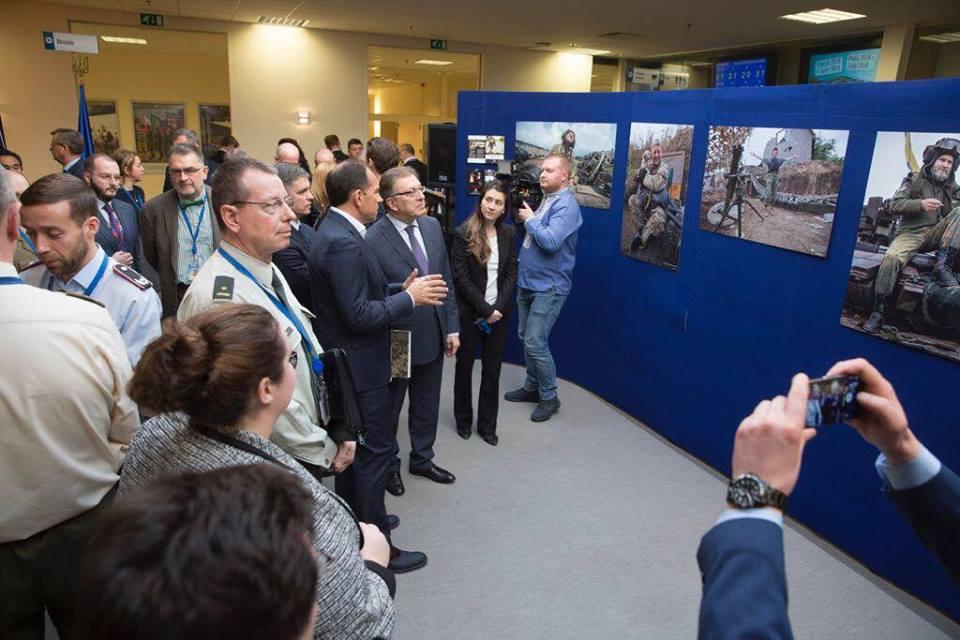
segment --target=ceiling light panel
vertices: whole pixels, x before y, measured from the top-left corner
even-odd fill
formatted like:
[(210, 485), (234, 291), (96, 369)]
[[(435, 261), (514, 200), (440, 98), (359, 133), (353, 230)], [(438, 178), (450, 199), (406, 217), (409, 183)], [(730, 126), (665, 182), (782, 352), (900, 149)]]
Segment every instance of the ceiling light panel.
[(814, 24), (825, 24), (829, 23), (863, 18), (868, 17), (865, 15), (826, 8), (818, 10), (798, 13), (781, 16), (782, 19), (792, 20)]
[(262, 24), (279, 26), (306, 27), (310, 20), (308, 19), (300, 19), (271, 16), (266, 16), (260, 15), (257, 19), (258, 24)]
[(428, 65), (433, 66), (446, 66), (454, 63), (451, 61), (438, 60), (428, 59), (421, 59), (415, 61), (414, 64)]
[(101, 39), (105, 42), (111, 43), (124, 44), (147, 45), (148, 43), (146, 39), (141, 38), (110, 36), (101, 36)]

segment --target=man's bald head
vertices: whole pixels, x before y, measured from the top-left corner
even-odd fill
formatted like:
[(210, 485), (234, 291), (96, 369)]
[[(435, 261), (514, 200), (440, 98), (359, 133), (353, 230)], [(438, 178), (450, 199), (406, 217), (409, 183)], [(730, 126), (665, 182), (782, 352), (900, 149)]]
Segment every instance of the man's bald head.
[(325, 148), (321, 148), (316, 152), (315, 157), (315, 166), (325, 163), (335, 163), (336, 161), (335, 157), (333, 153), (330, 149)]
[(294, 144), (284, 142), (277, 146), (275, 161), (278, 162), (293, 164), (299, 164), (299, 150)]
[(19, 199), (20, 195), (29, 187), (30, 183), (21, 173), (10, 171), (7, 175), (15, 193), (16, 198)]

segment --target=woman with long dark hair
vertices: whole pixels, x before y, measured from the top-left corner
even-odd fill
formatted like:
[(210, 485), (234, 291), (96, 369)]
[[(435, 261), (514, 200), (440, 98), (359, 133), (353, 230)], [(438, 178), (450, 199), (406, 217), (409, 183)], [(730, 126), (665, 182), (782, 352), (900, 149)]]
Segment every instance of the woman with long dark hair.
[(508, 207), (508, 189), (501, 181), (490, 181), (482, 188), (477, 208), (455, 231), (451, 251), (451, 261), (460, 318), (460, 348), (457, 353), (454, 398), (454, 411), (458, 435), (465, 439), (471, 436), (473, 417), (472, 392), (472, 370), (478, 347), (481, 351), (482, 372), (477, 414), (477, 432), (485, 442), (496, 447), (498, 442), (496, 432), (499, 403), (499, 379), (507, 330), (506, 318), (509, 314), (517, 275), (517, 254), (514, 225), (504, 223)]

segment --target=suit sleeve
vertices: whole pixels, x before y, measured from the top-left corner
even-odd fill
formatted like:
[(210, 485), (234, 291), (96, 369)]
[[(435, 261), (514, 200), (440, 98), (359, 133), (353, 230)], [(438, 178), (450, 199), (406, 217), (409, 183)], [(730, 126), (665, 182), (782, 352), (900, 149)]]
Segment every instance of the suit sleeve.
[(472, 258), (467, 250), (467, 243), (459, 233), (454, 233), (451, 249), (451, 265), (453, 273), (453, 281), (460, 296), (469, 305), (472, 317), (489, 317), (493, 311), (493, 307), (488, 304), (479, 290), (470, 277), (469, 262)]
[(514, 227), (505, 227), (507, 231), (504, 235), (504, 239), (499, 248), (500, 252), (507, 251), (507, 259), (505, 262), (505, 272), (503, 281), (498, 293), (495, 308), (505, 315), (506, 311), (510, 306), (517, 277), (518, 262), (517, 249), (515, 240), (516, 232)]
[(558, 201), (547, 215), (536, 216), (527, 220), (525, 227), (527, 232), (541, 249), (549, 253), (557, 253), (567, 238), (579, 229), (581, 219), (578, 207), (571, 207), (567, 199)]
[(938, 474), (928, 482), (914, 488), (896, 491), (890, 490), (885, 492), (896, 508), (909, 523), (923, 543), (932, 551), (956, 581), (960, 583), (960, 547), (957, 543), (960, 538), (960, 478), (944, 465)]
[(699, 618), (699, 640), (722, 640), (736, 638), (788, 639), (793, 638), (788, 616), (782, 527), (768, 521), (750, 518), (726, 521), (715, 526), (702, 538), (697, 557), (703, 580), (703, 590)]
[(306, 303), (312, 300), (307, 294), (310, 288), (309, 265), (305, 255), (295, 247), (290, 246), (273, 254), (272, 259), (287, 281), (297, 300)]

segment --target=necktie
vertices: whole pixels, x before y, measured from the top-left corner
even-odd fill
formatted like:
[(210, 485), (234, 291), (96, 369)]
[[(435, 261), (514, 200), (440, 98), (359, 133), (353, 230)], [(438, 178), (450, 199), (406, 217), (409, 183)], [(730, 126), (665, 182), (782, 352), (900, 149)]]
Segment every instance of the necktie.
[(427, 257), (414, 232), (416, 226), (412, 225), (408, 225), (405, 229), (408, 234), (412, 251), (418, 266), (420, 276), (424, 276), (430, 273)]
[(109, 202), (104, 205), (104, 210), (108, 215), (113, 238), (121, 245), (124, 243), (124, 231), (117, 215)]

